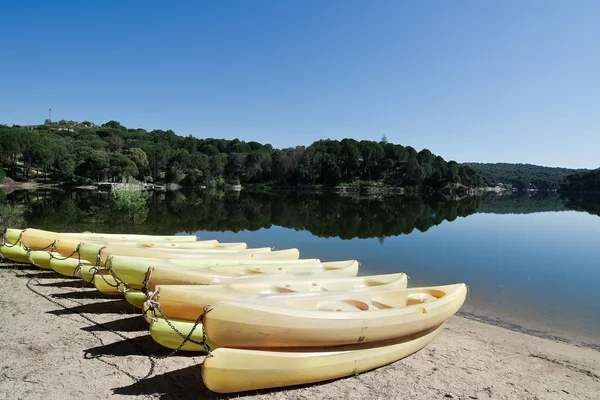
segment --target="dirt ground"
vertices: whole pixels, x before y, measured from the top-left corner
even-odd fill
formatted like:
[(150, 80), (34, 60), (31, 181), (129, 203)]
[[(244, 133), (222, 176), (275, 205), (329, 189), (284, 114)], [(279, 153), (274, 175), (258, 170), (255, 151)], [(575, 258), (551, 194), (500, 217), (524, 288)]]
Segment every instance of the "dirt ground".
[(168, 358), (158, 358), (170, 352), (153, 342), (147, 331), (147, 325), (136, 310), (122, 299), (106, 297), (77, 280), (63, 278), (50, 271), (42, 271), (34, 267), (0, 264), (0, 399), (103, 399), (107, 398), (128, 399), (154, 398), (167, 399), (215, 398), (290, 399), (452, 399), (600, 399), (600, 351), (536, 337), (459, 317), (453, 317), (438, 337), (423, 350), (409, 357), (379, 369), (347, 378), (299, 387), (226, 395), (213, 394), (203, 385), (200, 372), (203, 356), (181, 352)]

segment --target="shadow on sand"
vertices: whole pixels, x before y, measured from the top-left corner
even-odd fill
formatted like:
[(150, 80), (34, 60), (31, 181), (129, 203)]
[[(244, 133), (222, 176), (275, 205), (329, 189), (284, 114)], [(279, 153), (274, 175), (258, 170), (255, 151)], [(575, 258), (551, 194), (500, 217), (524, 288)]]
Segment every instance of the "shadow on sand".
[(123, 314), (132, 315), (139, 314), (140, 312), (124, 300), (114, 300), (112, 301), (106, 301), (86, 304), (55, 310), (49, 311), (47, 312), (54, 315), (85, 314)]
[(85, 331), (90, 332), (103, 331), (107, 330), (119, 332), (135, 332), (148, 331), (149, 327), (148, 323), (146, 322), (141, 315), (125, 318), (120, 318), (113, 321), (107, 322), (102, 322), (102, 326), (89, 326), (82, 328)]
[(58, 299), (102, 299), (107, 300), (111, 299), (111, 297), (101, 293), (94, 289), (90, 290), (86, 287), (82, 287), (89, 290), (74, 291), (62, 293), (52, 294), (51, 296)]
[(199, 364), (189, 367), (153, 376), (149, 378), (138, 381), (128, 386), (113, 389), (113, 394), (127, 395), (132, 396), (137, 395), (150, 396), (159, 398), (164, 400), (181, 399), (190, 399), (194, 398), (203, 399), (220, 399), (228, 396), (211, 392), (204, 384), (201, 377), (201, 366), (199, 360)]
[[(86, 358), (95, 358), (103, 356), (146, 356), (150, 355), (159, 357), (169, 354), (169, 350), (155, 342), (149, 334), (146, 335), (132, 338), (128, 338), (112, 343), (94, 347), (85, 350), (85, 354)], [(182, 352), (182, 356), (187, 353)], [(97, 328), (102, 329), (102, 327)]]

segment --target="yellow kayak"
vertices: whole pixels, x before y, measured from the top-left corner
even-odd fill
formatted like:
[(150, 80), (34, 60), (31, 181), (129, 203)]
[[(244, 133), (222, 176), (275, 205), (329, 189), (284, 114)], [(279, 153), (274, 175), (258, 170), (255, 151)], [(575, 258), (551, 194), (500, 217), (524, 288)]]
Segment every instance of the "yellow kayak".
[(142, 282), (150, 266), (157, 266), (190, 270), (196, 270), (214, 266), (239, 265), (252, 265), (258, 267), (261, 265), (280, 265), (313, 264), (320, 263), (320, 260), (316, 259), (278, 260), (269, 260), (250, 258), (230, 258), (226, 259), (218, 258), (193, 259), (163, 258), (154, 258), (136, 257), (113, 255), (107, 265), (124, 281), (130, 283), (137, 283)]
[(163, 242), (149, 241), (145, 242), (135, 241), (120, 241), (80, 239), (58, 239), (54, 244), (54, 251), (58, 252), (64, 256), (70, 256), (78, 251), (79, 247), (82, 243), (93, 244), (104, 246), (111, 244), (117, 244), (120, 246), (125, 246), (135, 248), (166, 249), (191, 250), (227, 250), (231, 251), (236, 250), (238, 251), (247, 249), (247, 245), (243, 242), (221, 243), (215, 240), (200, 241), (192, 242)]
[(50, 261), (51, 261), (53, 257), (64, 258), (60, 254), (56, 253), (52, 253), (44, 251), (30, 251), (28, 254), (28, 259), (30, 263), (42, 269), (51, 269)]
[(223, 348), (218, 348), (212, 351), (212, 357), (206, 357), (202, 365), (202, 376), (204, 383), (210, 390), (220, 393), (229, 393), (311, 383), (351, 376), (389, 364), (419, 351), (434, 339), (442, 331), (443, 324), (399, 339), (318, 349), (262, 350), (254, 350)]
[(192, 260), (215, 259), (239, 259), (274, 260), (294, 260), (299, 259), (299, 253), (298, 249), (288, 249), (275, 251), (271, 251), (271, 248), (262, 248), (257, 250), (251, 249), (238, 251), (216, 250), (207, 250), (190, 251), (178, 250), (166, 251), (166, 249), (134, 248), (125, 246), (111, 245), (104, 246), (84, 243), (78, 248), (82, 258), (90, 262), (95, 263), (99, 254), (102, 266), (104, 264), (110, 255), (122, 255), (136, 257), (167, 259), (188, 259)]
[[(255, 282), (266, 279), (275, 280), (291, 274), (298, 276), (319, 273), (323, 278), (329, 275), (333, 277), (346, 277), (357, 276), (359, 264), (356, 260), (343, 261), (320, 263), (294, 264), (238, 265), (206, 266), (200, 269), (194, 269), (174, 267), (155, 266), (151, 267), (151, 274), (149, 284), (149, 289), (153, 290), (156, 285), (212, 285), (217, 284), (221, 285), (238, 282)], [(141, 287), (143, 280), (131, 282), (134, 286)]]
[[(262, 256), (262, 253), (272, 253), (272, 249), (267, 247), (248, 249), (234, 250), (218, 248), (181, 248), (171, 247), (161, 248), (134, 246), (124, 245), (111, 243), (107, 244), (99, 244), (83, 242), (79, 245), (79, 253), (83, 259), (91, 262), (96, 260), (99, 253), (103, 261), (107, 254), (114, 255), (121, 255), (143, 257), (170, 258), (173, 257), (177, 258), (196, 257), (204, 258), (209, 257), (222, 257), (226, 258), (233, 257), (237, 257), (250, 258)], [(278, 258), (278, 257), (267, 255), (266, 258)]]
[(456, 313), (464, 303), (467, 293), (466, 284), (456, 284), (443, 286), (388, 290), (375, 293), (359, 293), (333, 294), (319, 297), (293, 298), (246, 299), (235, 301), (219, 301), (206, 316), (204, 322), (207, 335), (217, 346), (246, 348), (267, 347), (323, 347), (345, 344), (364, 343), (395, 338), (422, 331), (443, 322)]
[(94, 274), (90, 278), (96, 289), (103, 294), (110, 296), (122, 296), (123, 294), (122, 290), (124, 289), (123, 286), (118, 285), (114, 278), (108, 273), (102, 270), (101, 272)]
[(88, 239), (118, 241), (139, 241), (143, 242), (147, 241), (180, 242), (193, 242), (197, 241), (197, 236), (166, 236), (144, 235), (115, 234), (95, 233), (60, 233), (29, 228), (24, 230), (8, 229), (6, 233), (7, 239), (10, 243), (14, 243), (20, 238), (23, 243), (28, 247), (32, 249), (36, 249), (49, 248), (53, 242), (59, 239), (78, 239), (83, 240)]
[[(241, 283), (263, 282), (280, 280), (284, 277), (288, 279), (344, 278), (357, 276), (359, 264), (356, 260), (336, 262), (288, 265), (284, 264), (248, 265), (249, 266), (239, 265), (207, 266), (202, 269), (193, 269), (159, 266), (151, 267), (152, 271), (148, 285), (148, 290), (153, 291), (156, 285), (163, 284), (175, 285), (180, 284), (205, 285)], [(111, 288), (102, 278), (97, 276), (94, 280), (95, 287), (104, 294), (117, 294), (116, 288)], [(124, 281), (133, 288), (141, 289), (144, 278), (136, 282)], [(117, 272), (116, 276), (120, 279), (122, 278)]]
[(29, 256), (28, 258), (28, 253), (22, 246), (18, 245), (2, 245), (0, 248), (0, 252), (2, 256), (9, 260), (16, 262), (25, 263), (30, 263)]
[(92, 267), (92, 264), (84, 260), (79, 261), (77, 258), (52, 258), (49, 263), (51, 269), (60, 274), (67, 277), (81, 277), (82, 273), (85, 280), (89, 282), (91, 278), (91, 272), (88, 276), (85, 272), (89, 272), (89, 268)]
[[(302, 293), (317, 294), (355, 290), (362, 290), (369, 288), (401, 289), (406, 288), (408, 279), (405, 273), (345, 278), (296, 279), (298, 280), (287, 279), (285, 275), (277, 280), (269, 282), (260, 281), (256, 282), (206, 286), (196, 285), (157, 285), (150, 299), (158, 303), (163, 313), (169, 318), (194, 321), (202, 312), (205, 306), (214, 304), (219, 301), (230, 300), (241, 298), (255, 298), (276, 295), (298, 294)], [(137, 292), (127, 292), (124, 297), (131, 303), (143, 304), (146, 297), (139, 303)]]

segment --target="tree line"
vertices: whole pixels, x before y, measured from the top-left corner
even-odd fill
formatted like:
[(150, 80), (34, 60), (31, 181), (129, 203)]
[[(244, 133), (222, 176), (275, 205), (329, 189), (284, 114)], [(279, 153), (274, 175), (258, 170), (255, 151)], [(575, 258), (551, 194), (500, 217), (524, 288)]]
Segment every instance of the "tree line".
[(88, 122), (61, 121), (35, 126), (0, 126), (0, 159), (8, 177), (15, 180), (48, 179), (59, 182), (88, 183), (100, 181), (120, 182), (133, 180), (156, 183), (177, 183), (187, 186), (217, 186), (227, 183), (257, 184), (264, 183), (291, 185), (327, 185), (334, 186), (359, 182), (374, 182), (395, 187), (416, 187), (435, 190), (460, 185), (472, 188), (481, 186), (483, 182), (479, 173), (472, 167), (445, 160), (426, 149), (418, 151), (411, 147), (390, 143), (385, 139), (374, 141), (348, 139), (338, 140), (320, 140), (307, 147), (299, 146), (282, 149), (252, 141), (177, 136), (173, 131), (136, 129), (128, 128), (113, 120), (99, 126)]
[(571, 175), (566, 177), (565, 182), (561, 186), (561, 191), (566, 192), (600, 192), (600, 169), (587, 172), (582, 172)]
[(557, 190), (564, 181), (567, 176), (586, 170), (562, 168), (546, 167), (528, 164), (494, 163), (465, 163), (478, 171), (482, 178), (484, 186), (493, 187), (500, 185), (508, 185), (515, 189), (520, 191), (529, 189), (546, 190)]

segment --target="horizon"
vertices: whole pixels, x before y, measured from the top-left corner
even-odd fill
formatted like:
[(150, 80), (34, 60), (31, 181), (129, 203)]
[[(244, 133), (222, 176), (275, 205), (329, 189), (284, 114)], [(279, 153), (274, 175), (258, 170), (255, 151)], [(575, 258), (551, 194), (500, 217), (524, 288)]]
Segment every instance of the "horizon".
[(600, 56), (596, 48), (600, 32), (600, 3), (585, 1), (569, 4), (557, 1), (505, 2), (494, 4), (465, 1), (427, 5), (388, 1), (368, 4), (357, 1), (293, 1), (282, 3), (267, 0), (254, 2), (230, 1), (216, 3), (104, 2), (96, 4), (65, 1), (58, 4), (34, 1), (0, 5), (5, 21), (0, 29), (6, 38), (3, 55), (12, 61), (1, 66), (0, 74), (7, 78), (0, 96), (0, 124), (40, 125), (52, 107), (53, 120), (120, 121), (125, 127), (172, 130), (179, 136), (210, 137), (269, 143), (278, 148), (308, 146), (317, 140), (349, 138), (378, 141), (385, 135), (389, 141), (420, 150), (426, 148), (445, 159), (465, 163), (512, 163), (576, 169), (596, 169), (600, 166), (595, 149), (600, 148), (600, 115), (594, 107), (600, 102)]

